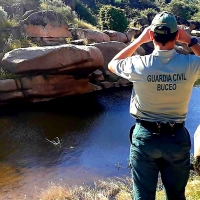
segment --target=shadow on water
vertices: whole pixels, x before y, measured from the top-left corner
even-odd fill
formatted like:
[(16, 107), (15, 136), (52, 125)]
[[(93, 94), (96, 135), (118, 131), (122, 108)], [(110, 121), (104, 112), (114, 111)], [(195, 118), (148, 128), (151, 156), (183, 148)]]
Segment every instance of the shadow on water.
[[(52, 156), (52, 151), (55, 152), (50, 141), (51, 141), (57, 138), (63, 143), (68, 147), (80, 145), (78, 144), (87, 139), (87, 131), (98, 118), (98, 116), (103, 112), (104, 108), (98, 101), (97, 96), (89, 94), (75, 97), (63, 98), (59, 100), (53, 100), (48, 102), (29, 104), (31, 103), (4, 106), (1, 110), (0, 121), (0, 128), (1, 132), (0, 139), (0, 159), (6, 157), (9, 153), (18, 149), (22, 154), (22, 151), (27, 152), (31, 149), (32, 153), (39, 153), (39, 157), (43, 154), (48, 153)], [(58, 155), (61, 151), (56, 151), (56, 158)], [(44, 161), (40, 160), (40, 165)]]

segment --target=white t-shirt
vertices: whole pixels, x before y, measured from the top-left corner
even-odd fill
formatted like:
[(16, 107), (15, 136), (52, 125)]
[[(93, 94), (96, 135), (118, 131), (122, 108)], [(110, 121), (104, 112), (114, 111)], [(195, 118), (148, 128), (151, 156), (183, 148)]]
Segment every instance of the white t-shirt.
[(114, 61), (114, 69), (116, 74), (133, 82), (133, 86), (134, 86), (130, 104), (130, 113), (136, 118), (148, 121), (177, 122), (181, 122), (185, 121), (188, 110), (188, 106), (194, 83), (200, 76), (200, 56), (179, 54), (174, 50), (159, 50), (161, 51), (154, 50), (152, 54), (143, 56), (137, 55), (120, 60)]

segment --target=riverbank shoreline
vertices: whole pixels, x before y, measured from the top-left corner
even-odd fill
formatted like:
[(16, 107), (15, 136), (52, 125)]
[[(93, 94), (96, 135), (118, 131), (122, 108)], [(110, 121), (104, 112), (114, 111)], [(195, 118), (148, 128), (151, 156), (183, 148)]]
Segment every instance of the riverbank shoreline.
[[(39, 198), (41, 200), (65, 200), (63, 199), (72, 200), (78, 199), (85, 200), (114, 200), (112, 199), (119, 200), (132, 200), (134, 195), (132, 192), (132, 179), (129, 177), (124, 177), (122, 178), (116, 177), (108, 179), (99, 181), (94, 183), (93, 186), (84, 185), (80, 186), (75, 186), (71, 188), (67, 188), (66, 186), (58, 185), (51, 183), (48, 189), (41, 191)], [(187, 185), (185, 194), (187, 199), (194, 200), (200, 200), (200, 177), (193, 172), (191, 172), (191, 175)], [(164, 191), (163, 185), (159, 180), (158, 182), (156, 196), (156, 200), (164, 200), (166, 199)]]

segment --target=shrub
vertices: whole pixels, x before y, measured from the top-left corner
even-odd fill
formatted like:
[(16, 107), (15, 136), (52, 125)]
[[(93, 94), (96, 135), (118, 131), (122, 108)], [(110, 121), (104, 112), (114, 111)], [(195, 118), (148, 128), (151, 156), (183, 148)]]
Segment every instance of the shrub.
[(154, 16), (158, 13), (155, 9), (150, 8), (146, 8), (148, 9), (141, 10), (141, 15), (145, 17), (150, 20), (153, 20)]
[(140, 11), (141, 12), (139, 9), (135, 8), (133, 8), (133, 9), (128, 6), (125, 6), (125, 12), (128, 19), (131, 20), (134, 18), (142, 16), (141, 15)]
[(99, 23), (101, 27), (101, 29), (109, 29), (117, 31), (124, 32), (126, 29), (128, 25), (128, 21), (123, 10), (110, 5), (106, 5), (101, 7), (99, 13)]
[(16, 79), (14, 80), (19, 79), (19, 75), (18, 75), (11, 73), (10, 73), (4, 69), (3, 69), (1, 65), (0, 66), (0, 80), (9, 79)]
[(68, 23), (74, 23), (74, 21), (77, 17), (76, 13), (73, 11), (72, 11), (70, 7), (64, 4), (62, 0), (41, 0), (41, 4), (40, 5), (41, 9), (46, 10), (52, 10), (62, 15), (64, 20)]
[[(140, 9), (143, 9), (155, 7), (156, 5), (154, 1), (155, 0), (138, 0), (137, 2), (139, 5)], [(131, 0), (129, 1), (134, 3), (134, 0)]]
[(0, 27), (2, 28), (6, 26), (7, 24), (7, 12), (5, 11), (4, 10), (0, 5)]
[(26, 38), (16, 39), (10, 37), (8, 40), (4, 49), (4, 52), (6, 52), (10, 51), (14, 49), (23, 48), (29, 47), (38, 46), (38, 45), (32, 43), (32, 41)]
[(164, 9), (170, 11), (172, 13), (177, 16), (179, 16), (187, 20), (191, 19), (192, 15), (195, 13), (194, 8), (194, 6), (189, 5), (191, 4), (187, 4), (183, 1), (173, 0), (168, 4), (167, 3), (167, 7)]

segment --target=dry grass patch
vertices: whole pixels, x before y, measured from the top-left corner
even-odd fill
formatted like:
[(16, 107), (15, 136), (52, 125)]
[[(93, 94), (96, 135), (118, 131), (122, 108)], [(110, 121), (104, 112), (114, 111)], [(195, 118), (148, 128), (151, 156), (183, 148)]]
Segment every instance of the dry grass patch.
[(199, 200), (200, 198), (200, 177), (198, 177), (200, 176), (196, 177), (188, 183), (187, 187), (186, 188), (186, 196), (187, 200)]
[(91, 24), (83, 20), (79, 19), (75, 19), (75, 23), (77, 27), (78, 28), (87, 29), (96, 30), (100, 30), (95, 26), (94, 26)]
[[(191, 176), (186, 187), (186, 192), (185, 190), (186, 198), (188, 200), (200, 200), (200, 178), (194, 171), (193, 173), (192, 171)], [(164, 190), (161, 190), (156, 193), (156, 200), (165, 200), (166, 198), (164, 192)]]
[(68, 188), (58, 185), (56, 185), (52, 183), (48, 186), (50, 187), (46, 190), (42, 190), (41, 194), (40, 195), (40, 200), (72, 200), (72, 197), (70, 193), (67, 189)]
[[(41, 191), (40, 200), (132, 200), (132, 179), (129, 177), (125, 177), (123, 178), (112, 178), (96, 182), (91, 186), (85, 185), (70, 187), (69, 188), (60, 186), (60, 185), (51, 184), (49, 188), (46, 190)], [(190, 179), (186, 188), (186, 196), (187, 200), (199, 200), (200, 198), (200, 177), (196, 176), (192, 176)], [(165, 200), (166, 198), (164, 192), (162, 188), (162, 183), (160, 183), (158, 189), (156, 193), (156, 200)]]

